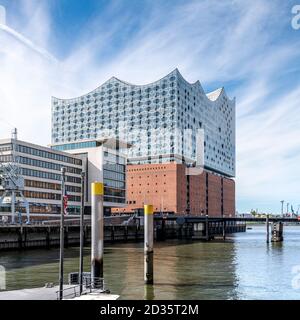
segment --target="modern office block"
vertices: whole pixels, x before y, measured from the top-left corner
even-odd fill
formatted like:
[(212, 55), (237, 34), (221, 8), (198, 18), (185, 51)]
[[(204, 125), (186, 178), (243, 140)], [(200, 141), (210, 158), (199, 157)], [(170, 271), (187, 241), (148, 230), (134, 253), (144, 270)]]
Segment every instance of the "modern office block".
[(102, 182), (104, 185), (104, 205), (106, 209), (105, 213), (109, 213), (111, 207), (124, 207), (126, 204), (126, 157), (120, 152), (130, 147), (127, 143), (111, 138), (113, 139), (100, 139), (84, 141), (77, 143), (72, 143), (64, 145), (52, 145), (52, 149), (63, 149), (67, 152), (83, 160), (83, 169), (86, 174), (86, 190), (85, 190), (87, 202), (86, 203), (87, 207), (90, 208), (91, 190), (91, 182)]
[[(24, 180), (23, 195), (28, 200), (30, 208), (30, 214), (59, 214), (61, 206), (61, 167), (66, 167), (66, 190), (68, 197), (68, 214), (79, 214), (81, 202), (81, 172), (85, 171), (85, 213), (90, 214), (91, 198), (91, 193), (90, 186), (93, 181), (104, 182), (104, 203), (105, 213), (110, 213), (110, 207), (124, 207), (126, 204), (126, 158), (120, 154), (119, 148), (127, 148), (128, 144), (113, 139), (107, 140), (90, 141), (80, 145), (76, 144), (68, 147), (68, 152), (63, 152), (54, 148), (45, 147), (19, 140), (9, 139), (0, 139), (0, 162), (6, 164), (12, 162), (14, 154), (14, 159), (18, 164), (20, 177)], [(0, 212), (10, 212), (9, 205), (0, 207)], [(0, 187), (0, 197), (3, 192), (6, 186)], [(91, 145), (95, 147), (86, 147)]]
[[(11, 163), (13, 154), (19, 166), (20, 177), (24, 178), (24, 195), (28, 200), (30, 207), (30, 213), (39, 213), (56, 214), (60, 213), (61, 201), (61, 167), (66, 167), (66, 190), (69, 198), (68, 211), (70, 214), (79, 213), (81, 196), (81, 183), (82, 161), (81, 159), (64, 152), (53, 150), (49, 148), (26, 142), (20, 140), (6, 139), (0, 139), (0, 161), (3, 163)], [(0, 211), (5, 211), (5, 208), (1, 208)]]

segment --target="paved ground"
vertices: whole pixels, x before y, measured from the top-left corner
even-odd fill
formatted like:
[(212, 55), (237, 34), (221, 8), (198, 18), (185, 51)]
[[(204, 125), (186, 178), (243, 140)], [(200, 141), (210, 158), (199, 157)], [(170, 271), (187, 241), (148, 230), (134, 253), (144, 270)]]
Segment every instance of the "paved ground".
[[(8, 291), (0, 291), (0, 300), (57, 300), (57, 292), (59, 289), (58, 285), (51, 288), (37, 288), (27, 289)], [(94, 293), (87, 294), (76, 298), (76, 300), (117, 300), (120, 296), (104, 293)], [(69, 285), (65, 285), (63, 289), (68, 289), (64, 291), (65, 299), (74, 299), (74, 291), (78, 292), (78, 286), (76, 287)]]

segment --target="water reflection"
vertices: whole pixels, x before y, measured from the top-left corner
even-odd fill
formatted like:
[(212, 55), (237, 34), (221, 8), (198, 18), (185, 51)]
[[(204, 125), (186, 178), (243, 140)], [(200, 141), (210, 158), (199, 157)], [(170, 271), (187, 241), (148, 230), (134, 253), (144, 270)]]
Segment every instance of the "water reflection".
[[(104, 268), (105, 282), (112, 293), (121, 295), (121, 299), (168, 299), (172, 300), (181, 299), (300, 299), (300, 290), (293, 289), (291, 283), (294, 276), (291, 272), (293, 266), (300, 265), (300, 227), (285, 227), (284, 243), (266, 243), (265, 234), (265, 228), (257, 226), (245, 233), (237, 234), (225, 243), (221, 241), (217, 242), (179, 242), (175, 241), (161, 242), (155, 244), (154, 266), (154, 285), (144, 285), (143, 274), (143, 243), (118, 244), (106, 246)], [(58, 282), (58, 249), (50, 250), (35, 250), (20, 252), (9, 252), (1, 253), (0, 262), (7, 270), (7, 290), (42, 286), (47, 282)], [(65, 273), (66, 280), (69, 272), (77, 271), (79, 267), (78, 248), (66, 248)], [(90, 259), (89, 248), (85, 248), (84, 271), (89, 271)]]
[(300, 299), (300, 291), (294, 290), (291, 285), (292, 276), (291, 271), (292, 267), (300, 263), (300, 227), (285, 227), (284, 241), (281, 243), (266, 243), (265, 232), (264, 227), (257, 226), (243, 235), (239, 235), (234, 243), (237, 258), (236, 273), (239, 280), (236, 290), (238, 298), (243, 299)]
[(154, 291), (154, 286), (152, 285), (144, 285), (144, 300), (154, 300), (155, 296)]

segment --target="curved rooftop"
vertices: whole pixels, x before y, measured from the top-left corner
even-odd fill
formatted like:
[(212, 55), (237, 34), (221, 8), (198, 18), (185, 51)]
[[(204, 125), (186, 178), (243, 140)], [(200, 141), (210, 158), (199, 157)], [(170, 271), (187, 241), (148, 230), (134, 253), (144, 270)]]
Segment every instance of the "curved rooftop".
[(133, 88), (143, 88), (151, 86), (153, 86), (170, 77), (173, 75), (178, 77), (188, 85), (194, 87), (198, 87), (200, 93), (207, 97), (210, 101), (216, 101), (223, 95), (229, 100), (233, 101), (235, 99), (229, 99), (225, 91), (224, 87), (220, 88), (217, 89), (209, 93), (205, 93), (203, 89), (199, 80), (193, 83), (188, 82), (181, 74), (177, 68), (175, 68), (175, 69), (163, 77), (153, 82), (141, 85), (139, 84), (134, 84), (120, 79), (114, 76), (109, 79), (102, 84), (91, 91), (85, 94), (76, 97), (70, 98), (60, 98), (53, 96), (52, 97), (53, 99), (66, 101), (80, 98), (84, 96), (92, 94), (100, 89), (101, 87), (110, 82), (118, 82)]
[(223, 88), (219, 88), (211, 92), (206, 94), (206, 95), (211, 101), (215, 101), (222, 95), (224, 88), (222, 87)]

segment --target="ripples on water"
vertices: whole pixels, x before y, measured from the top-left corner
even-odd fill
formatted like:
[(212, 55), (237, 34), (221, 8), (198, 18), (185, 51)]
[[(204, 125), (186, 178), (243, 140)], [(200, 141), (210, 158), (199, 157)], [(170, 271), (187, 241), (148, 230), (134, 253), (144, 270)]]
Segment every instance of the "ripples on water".
[[(265, 226), (256, 226), (244, 233), (236, 234), (227, 242), (180, 242), (176, 241), (160, 242), (155, 244), (154, 270), (155, 286), (143, 286), (143, 243), (134, 243), (107, 245), (105, 249), (105, 282), (112, 293), (121, 295), (121, 299), (286, 299), (300, 299), (300, 289), (292, 289), (292, 279), (296, 276), (292, 272), (292, 267), (300, 264), (300, 227), (284, 227), (284, 243), (267, 244), (265, 240)], [(33, 250), (21, 252), (1, 252), (0, 263), (7, 269), (7, 290), (42, 286), (47, 282), (58, 282), (58, 249), (49, 250)], [(65, 278), (69, 272), (78, 271), (78, 248), (65, 249)], [(85, 249), (85, 269), (89, 272), (89, 248)]]

